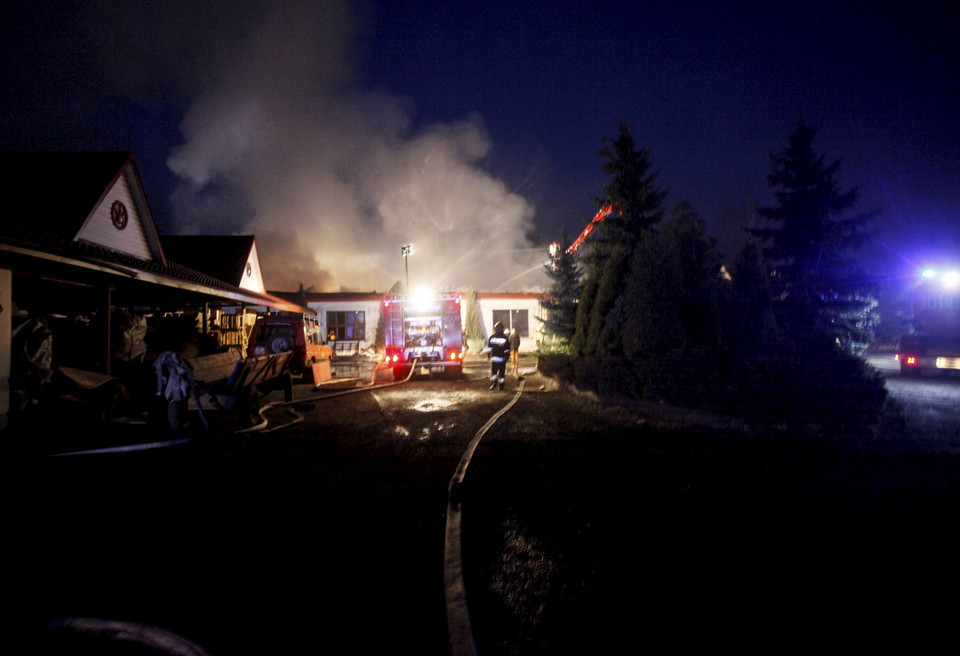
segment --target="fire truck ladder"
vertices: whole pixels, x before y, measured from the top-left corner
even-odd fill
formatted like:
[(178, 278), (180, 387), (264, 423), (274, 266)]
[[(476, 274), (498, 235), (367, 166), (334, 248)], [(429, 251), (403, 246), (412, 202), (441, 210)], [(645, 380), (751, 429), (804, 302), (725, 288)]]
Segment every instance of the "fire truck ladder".
[(583, 244), (586, 239), (598, 223), (602, 221), (613, 212), (613, 204), (607, 204), (598, 211), (590, 223), (588, 223), (584, 229), (574, 242), (569, 246), (566, 252), (569, 254), (576, 252)]

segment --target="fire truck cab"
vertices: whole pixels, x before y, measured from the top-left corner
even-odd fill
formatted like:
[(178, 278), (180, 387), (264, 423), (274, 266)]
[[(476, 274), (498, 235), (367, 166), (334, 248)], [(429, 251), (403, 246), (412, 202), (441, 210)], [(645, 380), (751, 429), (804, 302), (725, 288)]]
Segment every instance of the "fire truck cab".
[(461, 316), (461, 297), (456, 294), (442, 294), (430, 297), (400, 296), (391, 295), (385, 298), (383, 303), (385, 334), (385, 351), (386, 365), (392, 367), (395, 381), (406, 378), (415, 360), (418, 367), (442, 371), (457, 377), (461, 376), (464, 345)]

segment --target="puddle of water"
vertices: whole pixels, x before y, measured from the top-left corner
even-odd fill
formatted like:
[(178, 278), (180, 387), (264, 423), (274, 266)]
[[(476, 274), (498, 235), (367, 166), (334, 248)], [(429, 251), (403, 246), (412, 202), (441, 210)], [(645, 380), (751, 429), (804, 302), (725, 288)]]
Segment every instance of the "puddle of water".
[(420, 401), (412, 406), (413, 409), (422, 412), (432, 412), (446, 410), (456, 402), (443, 399), (430, 399)]

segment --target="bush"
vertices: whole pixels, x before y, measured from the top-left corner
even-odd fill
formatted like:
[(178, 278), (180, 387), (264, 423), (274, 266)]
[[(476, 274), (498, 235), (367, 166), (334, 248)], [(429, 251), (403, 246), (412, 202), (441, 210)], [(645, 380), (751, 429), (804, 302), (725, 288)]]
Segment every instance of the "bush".
[(636, 395), (636, 377), (625, 359), (611, 356), (585, 356), (572, 360), (572, 380), (578, 389), (597, 393), (603, 400), (612, 400), (632, 398)]
[(742, 418), (749, 424), (761, 429), (796, 429), (846, 435), (871, 433), (883, 421), (887, 392), (881, 376), (856, 357), (843, 353), (831, 344), (811, 341), (801, 345), (786, 346), (781, 344), (740, 359), (715, 351), (679, 351), (631, 363), (622, 358), (599, 356), (570, 359), (562, 356), (541, 357), (541, 370), (569, 376), (579, 389), (597, 393), (605, 402), (628, 398), (660, 402)]
[(674, 404), (722, 412), (728, 409), (733, 395), (727, 382), (729, 366), (719, 354), (708, 349), (690, 349), (668, 353), (656, 358), (649, 357), (634, 363), (638, 397), (647, 400), (664, 401)]
[(749, 423), (816, 429), (838, 434), (861, 434), (873, 430), (883, 415), (887, 394), (882, 378), (859, 358), (842, 353), (838, 349), (788, 350), (783, 348), (746, 359), (739, 367), (735, 395), (735, 407)]
[(565, 353), (541, 353), (538, 357), (538, 370), (545, 375), (567, 382), (573, 382), (573, 368), (572, 361), (569, 355)]

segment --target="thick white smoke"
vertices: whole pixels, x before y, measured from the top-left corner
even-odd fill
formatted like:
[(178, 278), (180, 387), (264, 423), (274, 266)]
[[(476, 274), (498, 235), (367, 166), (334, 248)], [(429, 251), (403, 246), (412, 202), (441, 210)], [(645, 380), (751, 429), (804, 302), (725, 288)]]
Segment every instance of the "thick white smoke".
[[(403, 244), (414, 245), (408, 263), (411, 287), (470, 286), (483, 290), (542, 289), (544, 248), (531, 248), (524, 235), (531, 233), (534, 207), (482, 168), (492, 144), (480, 116), (464, 116), (460, 121), (413, 129), (413, 107), (399, 97), (358, 88), (351, 54), (360, 50), (354, 36), (359, 32), (346, 1), (263, 3), (256, 9), (247, 4), (243, 16), (224, 3), (224, 19), (203, 2), (206, 11), (195, 13), (192, 20), (182, 16), (175, 23), (189, 34), (179, 33), (175, 43), (159, 37), (154, 44), (153, 57), (170, 57), (190, 106), (181, 125), (184, 142), (172, 152), (168, 164), (181, 181), (175, 194), (175, 230), (184, 234), (256, 234), (268, 289), (293, 290), (301, 283), (318, 291), (383, 290), (406, 278)], [(183, 10), (188, 18), (196, 3), (165, 2), (164, 9), (139, 10), (162, 22), (167, 14)], [(199, 45), (190, 41), (190, 33), (205, 40)]]

